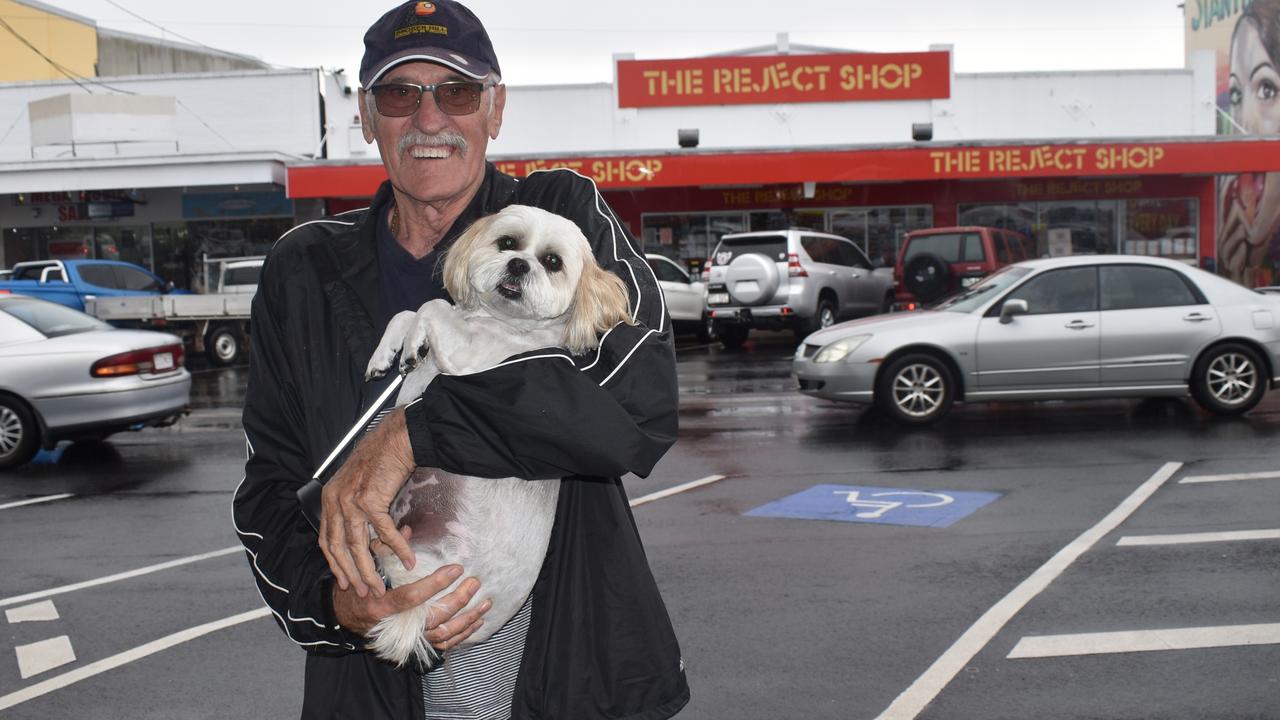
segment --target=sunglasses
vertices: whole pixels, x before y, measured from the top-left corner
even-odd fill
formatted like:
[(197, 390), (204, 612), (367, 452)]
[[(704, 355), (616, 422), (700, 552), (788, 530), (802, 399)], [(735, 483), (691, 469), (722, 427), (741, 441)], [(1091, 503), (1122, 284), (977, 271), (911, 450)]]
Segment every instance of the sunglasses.
[(439, 110), (450, 116), (462, 116), (474, 113), (479, 109), (481, 97), (488, 84), (470, 81), (450, 81), (426, 85), (400, 82), (375, 85), (368, 90), (373, 94), (376, 109), (382, 115), (388, 117), (405, 117), (413, 114), (419, 109), (423, 93), (430, 92)]

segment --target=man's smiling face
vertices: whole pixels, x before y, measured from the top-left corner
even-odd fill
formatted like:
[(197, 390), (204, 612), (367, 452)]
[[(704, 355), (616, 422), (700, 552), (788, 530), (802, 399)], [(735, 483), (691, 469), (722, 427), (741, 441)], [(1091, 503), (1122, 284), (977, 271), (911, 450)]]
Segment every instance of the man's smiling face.
[[(376, 143), (392, 185), (403, 194), (423, 203), (441, 203), (470, 195), (482, 180), (488, 140), (498, 137), (505, 100), (505, 87), (498, 86), (484, 91), (477, 111), (468, 115), (448, 115), (441, 111), (430, 93), (424, 93), (416, 111), (406, 117), (386, 117), (371, 108), (372, 98), (365, 99), (366, 90), (361, 90), (360, 112), (365, 140)], [(380, 78), (376, 84), (405, 83), (428, 85), (451, 81), (472, 81), (447, 67), (425, 62), (411, 62), (394, 67)]]

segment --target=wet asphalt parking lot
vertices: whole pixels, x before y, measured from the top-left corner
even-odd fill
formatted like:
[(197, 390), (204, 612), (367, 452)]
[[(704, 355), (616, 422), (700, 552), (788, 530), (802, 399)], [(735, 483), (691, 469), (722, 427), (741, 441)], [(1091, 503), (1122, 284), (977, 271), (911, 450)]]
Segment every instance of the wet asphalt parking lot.
[[(680, 439), (649, 478), (626, 480), (648, 553), (682, 643), (693, 699), (679, 718), (1280, 718), (1280, 392), (1243, 419), (1213, 419), (1185, 399), (961, 406), (934, 429), (903, 430), (873, 411), (800, 396), (789, 376), (791, 337), (762, 333), (740, 354), (682, 339), (678, 356), (682, 403)], [(172, 428), (117, 435), (102, 443), (66, 446), (56, 457), (0, 477), (0, 609), (0, 718), (295, 718), (300, 705), (302, 655), (266, 616), (230, 523), (230, 497), (242, 474), (244, 443), (238, 417), (247, 371), (195, 368), (194, 413)]]

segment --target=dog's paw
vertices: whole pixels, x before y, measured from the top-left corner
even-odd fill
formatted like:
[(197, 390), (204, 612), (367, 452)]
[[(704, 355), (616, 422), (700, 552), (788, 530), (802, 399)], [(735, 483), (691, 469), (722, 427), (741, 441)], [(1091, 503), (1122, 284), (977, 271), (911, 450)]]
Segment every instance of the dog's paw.
[(390, 370), (401, 350), (404, 340), (415, 321), (416, 313), (409, 311), (403, 311), (393, 316), (383, 334), (366, 367), (365, 377), (366, 381), (382, 377)]
[(368, 363), (364, 377), (365, 381), (376, 379), (385, 376), (392, 366), (395, 361), (397, 353), (396, 349), (389, 346), (379, 346)]
[(399, 370), (402, 375), (407, 375), (421, 365), (423, 360), (429, 352), (429, 346), (423, 344), (412, 348), (407, 340), (405, 345), (400, 352), (400, 357)]

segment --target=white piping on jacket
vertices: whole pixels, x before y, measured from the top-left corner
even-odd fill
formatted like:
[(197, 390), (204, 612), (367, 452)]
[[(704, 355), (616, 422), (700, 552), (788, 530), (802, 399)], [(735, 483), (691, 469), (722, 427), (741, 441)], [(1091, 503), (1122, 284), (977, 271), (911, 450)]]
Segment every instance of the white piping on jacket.
[[(266, 599), (259, 584), (255, 582), (255, 587), (265, 607), (280, 621), (280, 625), (290, 640), (296, 644), (303, 647), (319, 645), (327, 645), (355, 649), (349, 644), (340, 644), (322, 640), (313, 642), (302, 642), (294, 638), (288, 627), (290, 621), (298, 623), (309, 622), (323, 629), (325, 625), (310, 617), (298, 618), (293, 617), (290, 611), (286, 609), (287, 620), (279, 614), (276, 610)], [(259, 566), (257, 560), (257, 555), (241, 539), (241, 544), (251, 559), (251, 566), (256, 574), (264, 583), (288, 596), (289, 590), (271, 581)], [(236, 522), (233, 502), (232, 524), (238, 536), (264, 539), (262, 535), (241, 530)], [(247, 476), (241, 480), (233, 494), (233, 498), (237, 496)]]
[[(530, 176), (537, 173), (562, 171), (570, 173), (590, 183), (595, 197), (595, 210), (606, 222), (610, 227), (613, 250), (613, 259), (617, 262), (623, 262), (618, 250), (618, 238), (620, 234), (630, 252), (650, 274), (653, 279), (653, 287), (657, 288), (658, 300), (661, 311), (659, 315), (660, 323), (658, 330), (662, 331), (666, 316), (665, 299), (662, 294), (655, 275), (641, 252), (632, 246), (615, 215), (605, 203), (594, 180), (568, 168), (554, 168), (534, 171)], [(635, 276), (635, 270), (630, 263), (624, 263), (632, 277), (632, 281), (637, 293), (637, 304), (633, 311), (633, 321), (638, 317), (644, 298), (640, 284)]]

